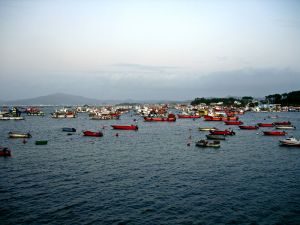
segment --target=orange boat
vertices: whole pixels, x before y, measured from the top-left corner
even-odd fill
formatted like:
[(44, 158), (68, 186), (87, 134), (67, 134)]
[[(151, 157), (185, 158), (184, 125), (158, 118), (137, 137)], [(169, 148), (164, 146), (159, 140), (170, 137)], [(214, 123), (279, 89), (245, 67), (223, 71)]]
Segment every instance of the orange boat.
[(225, 121), (225, 123), (224, 121), (225, 125), (241, 125), (244, 123), (241, 121)]
[(111, 125), (113, 129), (122, 130), (136, 130), (136, 131), (138, 130), (138, 126), (136, 125)]

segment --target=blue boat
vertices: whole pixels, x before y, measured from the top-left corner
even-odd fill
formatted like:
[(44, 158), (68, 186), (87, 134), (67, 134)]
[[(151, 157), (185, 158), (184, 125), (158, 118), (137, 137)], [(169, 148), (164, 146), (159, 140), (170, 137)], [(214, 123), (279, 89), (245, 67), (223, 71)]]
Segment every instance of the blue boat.
[(67, 132), (76, 132), (76, 129), (74, 128), (69, 128), (66, 127), (62, 128), (62, 131)]

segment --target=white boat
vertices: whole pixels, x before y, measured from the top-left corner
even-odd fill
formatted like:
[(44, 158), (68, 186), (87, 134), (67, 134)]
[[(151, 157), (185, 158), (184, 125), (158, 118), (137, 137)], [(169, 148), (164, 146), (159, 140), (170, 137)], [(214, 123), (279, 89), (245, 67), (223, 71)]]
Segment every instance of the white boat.
[(281, 130), (290, 129), (296, 129), (296, 127), (292, 125), (278, 125), (274, 128), (279, 129), (283, 129)]
[(24, 117), (18, 116), (12, 116), (11, 114), (4, 112), (6, 113), (1, 112), (0, 115), (0, 120), (24, 120)]
[(282, 140), (279, 141), (281, 145), (285, 146), (289, 146), (300, 147), (300, 140), (297, 140), (297, 139), (293, 137), (289, 137), (289, 138)]

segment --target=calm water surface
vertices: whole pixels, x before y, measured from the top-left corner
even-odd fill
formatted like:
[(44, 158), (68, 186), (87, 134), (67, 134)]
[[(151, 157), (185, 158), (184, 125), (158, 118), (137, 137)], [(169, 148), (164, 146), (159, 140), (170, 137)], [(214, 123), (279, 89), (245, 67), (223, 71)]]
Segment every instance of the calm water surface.
[[(300, 149), (294, 148), (278, 147), (278, 140), (283, 138), (262, 136), (260, 132), (271, 128), (261, 129), (257, 131), (240, 130), (234, 127), (237, 134), (223, 142), (221, 149), (202, 149), (194, 146), (194, 142), (204, 137), (206, 133), (197, 131), (198, 126), (209, 126), (226, 127), (220, 122), (205, 122), (201, 119), (197, 120), (178, 120), (174, 123), (148, 123), (138, 119), (139, 131), (115, 131), (110, 129), (111, 124), (131, 124), (134, 118), (139, 118), (130, 114), (123, 115), (119, 121), (90, 121), (85, 113), (74, 119), (53, 119), (48, 115), (44, 117), (28, 117), (23, 121), (0, 121), (0, 145), (10, 147), (13, 151), (13, 158), (0, 158), (0, 224), (300, 224)], [(296, 127), (300, 128), (300, 113), (278, 113), (279, 119), (264, 119), (271, 114), (257, 113), (248, 113), (240, 118), (246, 124), (253, 125), (259, 122), (290, 120)], [(24, 145), (20, 139), (7, 139), (9, 131), (30, 131), (33, 137)], [(103, 138), (83, 137), (81, 131), (86, 129), (93, 130), (101, 130), (105, 133)], [(76, 127), (77, 133), (71, 136), (61, 131), (61, 127)], [(44, 139), (49, 141), (47, 146), (35, 146), (34, 141)], [(300, 138), (299, 130), (288, 131), (290, 135)], [(192, 136), (192, 145), (188, 148), (187, 143), (190, 135)], [(53, 109), (46, 109), (49, 113)], [(119, 137), (114, 136), (119, 132)]]

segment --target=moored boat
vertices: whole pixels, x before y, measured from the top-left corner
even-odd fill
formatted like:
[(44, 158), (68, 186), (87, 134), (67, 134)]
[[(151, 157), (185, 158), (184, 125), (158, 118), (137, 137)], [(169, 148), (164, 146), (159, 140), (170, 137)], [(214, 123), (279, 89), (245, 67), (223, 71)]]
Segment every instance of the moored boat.
[(244, 123), (241, 121), (225, 121), (225, 123), (224, 121), (225, 125), (241, 125)]
[(292, 125), (276, 125), (275, 128), (278, 129), (286, 130), (287, 129), (296, 129), (296, 127)]
[(287, 133), (284, 131), (263, 131), (263, 134), (267, 136), (285, 136)]
[(289, 146), (293, 147), (292, 146), (296, 147), (300, 147), (300, 140), (297, 140), (297, 139), (293, 137), (289, 137), (289, 138), (282, 140), (278, 141), (280, 142), (280, 145), (285, 146)]
[(204, 121), (222, 121), (222, 117), (211, 116), (205, 115), (204, 117)]
[(100, 132), (87, 131), (83, 131), (84, 135), (85, 136), (100, 137), (104, 136), (103, 135), (103, 133), (99, 131)]
[(291, 122), (289, 121), (282, 121), (280, 122), (276, 122), (272, 123), (276, 126), (277, 125), (291, 125)]
[(76, 129), (75, 128), (71, 128), (66, 127), (62, 128), (62, 131), (65, 132), (76, 132)]
[(176, 116), (173, 114), (169, 114), (168, 117), (144, 117), (144, 121), (147, 122), (175, 122), (176, 120)]
[(177, 117), (180, 119), (194, 119), (201, 118), (201, 116), (199, 115), (191, 115), (177, 114)]
[(217, 141), (209, 142), (206, 140), (201, 140), (197, 142), (196, 141), (196, 146), (199, 147), (208, 147), (219, 148), (220, 146), (220, 141)]
[(225, 135), (216, 135), (208, 134), (210, 135), (206, 135), (207, 139), (216, 140), (226, 140)]
[(235, 132), (232, 130), (216, 130), (214, 131), (210, 131), (210, 134), (215, 135), (235, 135)]
[(213, 131), (218, 129), (214, 127), (199, 127), (199, 129), (198, 127), (199, 131)]
[(1, 147), (0, 145), (0, 156), (5, 157), (10, 157), (11, 155), (11, 150), (6, 147)]
[(32, 137), (30, 133), (22, 133), (14, 132), (10, 132), (8, 133), (10, 138), (31, 138)]
[(257, 125), (260, 127), (272, 127), (275, 125), (272, 123), (258, 123)]
[(242, 125), (238, 127), (241, 129), (246, 130), (256, 130), (260, 128), (257, 126), (247, 126), (243, 125), (245, 126)]
[(120, 130), (136, 130), (136, 131), (138, 130), (138, 126), (136, 125), (111, 125), (113, 129)]
[(39, 145), (47, 145), (48, 141), (46, 140), (39, 140), (34, 142), (36, 143), (34, 144)]

